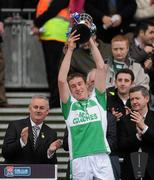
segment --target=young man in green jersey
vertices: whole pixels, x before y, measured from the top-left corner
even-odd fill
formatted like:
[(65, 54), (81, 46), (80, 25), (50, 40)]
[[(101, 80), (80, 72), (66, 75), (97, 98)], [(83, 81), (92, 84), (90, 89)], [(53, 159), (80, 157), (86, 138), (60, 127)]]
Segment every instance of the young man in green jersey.
[(95, 89), (93, 95), (89, 97), (89, 95), (86, 83), (82, 75), (78, 73), (68, 76), (73, 51), (76, 47), (76, 41), (80, 39), (80, 35), (75, 35), (76, 31), (74, 31), (70, 36), (68, 40), (68, 48), (60, 68), (58, 79), (59, 90), (62, 103), (62, 109), (67, 126), (68, 130), (68, 134), (69, 148), (71, 164), (71, 178), (78, 180), (90, 180), (97, 179), (110, 180), (114, 180), (113, 172), (108, 154), (110, 150), (106, 137), (107, 120), (106, 117), (106, 92), (105, 94), (106, 86), (106, 69), (101, 55), (98, 49), (91, 38), (89, 40), (91, 52), (96, 64), (96, 68)]

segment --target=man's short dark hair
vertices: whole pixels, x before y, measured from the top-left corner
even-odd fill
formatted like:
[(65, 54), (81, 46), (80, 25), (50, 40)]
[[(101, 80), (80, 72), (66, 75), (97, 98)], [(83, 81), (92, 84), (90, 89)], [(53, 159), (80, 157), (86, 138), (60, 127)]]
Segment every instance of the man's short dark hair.
[(139, 22), (136, 27), (134, 34), (134, 37), (137, 37), (140, 31), (146, 32), (149, 26), (154, 26), (154, 21), (150, 20), (146, 20)]
[(150, 97), (149, 91), (146, 87), (139, 85), (140, 86), (135, 86), (130, 89), (129, 94), (140, 91), (144, 97)]
[(86, 78), (83, 74), (76, 72), (75, 73), (69, 74), (68, 78), (67, 76), (67, 82), (70, 83), (68, 82), (76, 77), (81, 77), (84, 81), (86, 84)]
[(122, 73), (127, 74), (129, 74), (131, 77), (132, 83), (134, 81), (135, 77), (133, 71), (127, 68), (122, 69), (118, 70), (118, 71), (115, 76), (115, 79), (117, 79), (118, 75)]

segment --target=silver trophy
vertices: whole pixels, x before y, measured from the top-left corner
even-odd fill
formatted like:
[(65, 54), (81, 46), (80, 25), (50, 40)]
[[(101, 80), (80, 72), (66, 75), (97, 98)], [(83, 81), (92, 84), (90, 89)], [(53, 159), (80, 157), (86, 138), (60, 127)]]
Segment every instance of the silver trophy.
[(72, 14), (71, 15), (72, 20), (73, 18), (73, 23), (72, 21), (73, 26), (70, 31), (70, 33), (71, 33), (76, 30), (76, 33), (74, 34), (80, 34), (80, 39), (76, 42), (80, 44), (87, 42), (88, 40), (89, 42), (90, 37), (95, 33), (96, 29), (96, 27), (91, 16), (90, 15), (86, 13), (82, 13), (80, 14), (76, 12)]

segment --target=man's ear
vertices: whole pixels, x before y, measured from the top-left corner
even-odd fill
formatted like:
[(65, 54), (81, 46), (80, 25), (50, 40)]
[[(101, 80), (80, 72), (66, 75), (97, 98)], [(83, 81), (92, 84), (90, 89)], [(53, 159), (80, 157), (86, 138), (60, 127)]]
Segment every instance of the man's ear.
[(144, 97), (147, 99), (147, 103), (151, 102), (150, 101), (150, 97), (148, 96)]
[(135, 82), (133, 81), (131, 85), (131, 88), (135, 86)]

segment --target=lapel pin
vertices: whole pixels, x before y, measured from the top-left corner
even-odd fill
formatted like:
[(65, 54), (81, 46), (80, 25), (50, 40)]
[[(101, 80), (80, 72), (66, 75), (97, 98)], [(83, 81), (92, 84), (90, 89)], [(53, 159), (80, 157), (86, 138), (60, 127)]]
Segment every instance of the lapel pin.
[(42, 137), (44, 140), (45, 136), (43, 132), (41, 135), (41, 139)]

